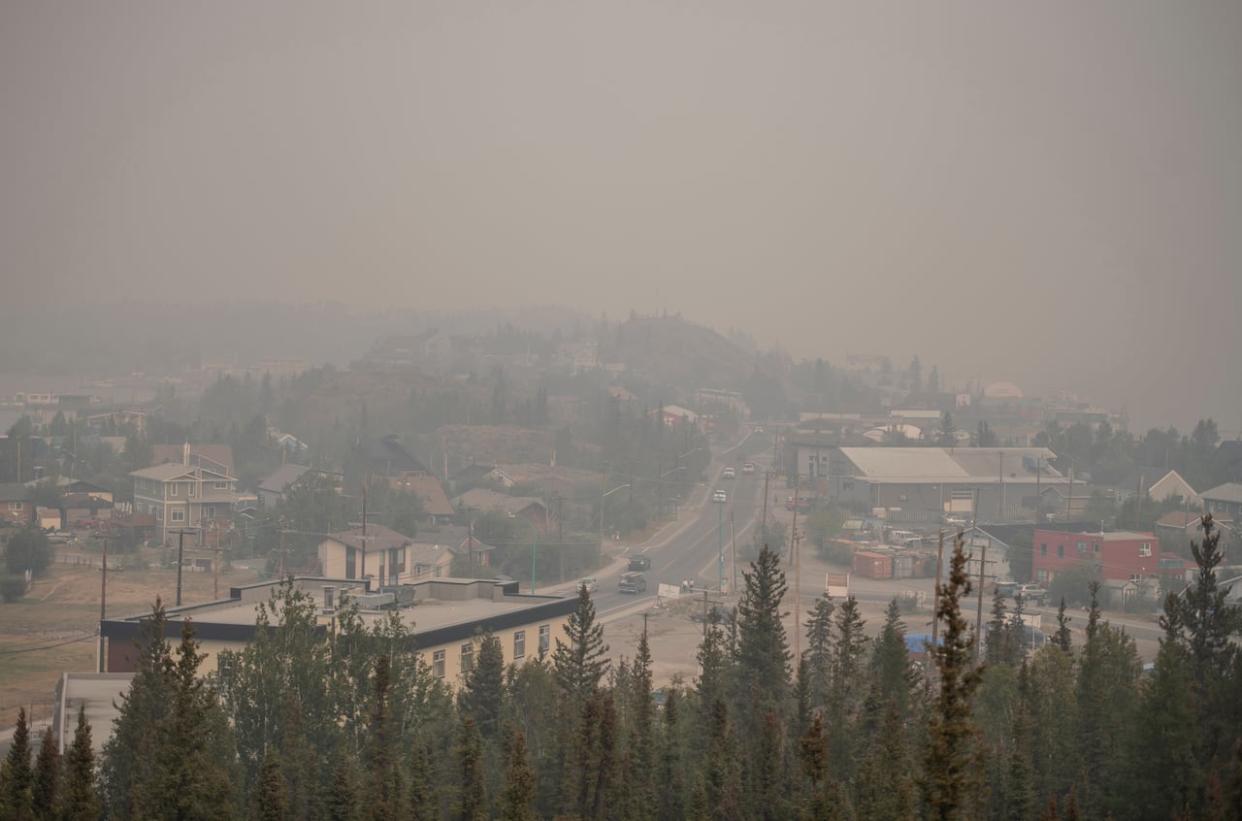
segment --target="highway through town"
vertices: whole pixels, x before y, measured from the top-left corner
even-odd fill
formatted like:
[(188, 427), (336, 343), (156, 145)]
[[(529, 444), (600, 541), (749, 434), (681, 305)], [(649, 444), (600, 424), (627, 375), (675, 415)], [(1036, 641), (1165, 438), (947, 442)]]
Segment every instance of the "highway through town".
[[(713, 450), (713, 461), (707, 472), (711, 479), (691, 519), (677, 526), (671, 535), (655, 538), (648, 544), (632, 548), (624, 555), (648, 557), (652, 567), (644, 573), (647, 583), (647, 592), (637, 595), (620, 593), (615, 590), (618, 576), (600, 577), (600, 589), (593, 597), (597, 610), (601, 615), (624, 610), (640, 610), (654, 603), (659, 583), (679, 586), (683, 580), (692, 580), (698, 589), (718, 587), (720, 545), (724, 548), (726, 586), (731, 588), (733, 568), (731, 544), (735, 532), (738, 550), (752, 538), (751, 530), (762, 512), (763, 473), (769, 466), (770, 456), (766, 454), (749, 457), (756, 465), (756, 472), (750, 475), (742, 474), (742, 462), (737, 459), (744, 440), (727, 449)], [(718, 488), (727, 491), (728, 501), (722, 504), (710, 502), (711, 492)], [(720, 479), (725, 466), (735, 466), (737, 477), (731, 480)], [(739, 558), (737, 579), (741, 584), (741, 569), (747, 564)]]

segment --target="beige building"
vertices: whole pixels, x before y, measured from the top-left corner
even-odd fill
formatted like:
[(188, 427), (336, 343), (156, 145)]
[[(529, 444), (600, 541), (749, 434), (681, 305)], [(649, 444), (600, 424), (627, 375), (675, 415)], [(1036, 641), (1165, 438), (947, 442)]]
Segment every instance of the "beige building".
[[(488, 630), (499, 638), (507, 665), (552, 652), (555, 638), (564, 636), (563, 626), (575, 608), (576, 598), (519, 593), (518, 582), (452, 578), (430, 579), (379, 594), (369, 593), (355, 580), (299, 576), (294, 584), (320, 601), (320, 629), (328, 630), (339, 608), (353, 601), (359, 605), (361, 617), (368, 626), (385, 618), (395, 608), (411, 632), (412, 645), (437, 676), (454, 685), (477, 657), (479, 637)], [(241, 649), (254, 637), (259, 604), (268, 602), (277, 580), (231, 589), (229, 599), (168, 610), (167, 638), (176, 642), (184, 619), (193, 619), (200, 651), (206, 655), (201, 671), (206, 675), (217, 671), (220, 652)], [(134, 672), (145, 614), (101, 622), (108, 672)]]
[(449, 577), (454, 552), (448, 545), (415, 540), (389, 528), (378, 525), (368, 525), (365, 536), (361, 528), (335, 533), (321, 541), (318, 550), (321, 574), (328, 577), (360, 580), (376, 579), (380, 586), (406, 584), (429, 578)]
[(154, 516), (162, 543), (169, 544), (175, 541), (177, 531), (186, 530), (201, 544), (204, 532), (231, 524), (235, 504), (243, 498), (236, 491), (237, 479), (224, 470), (187, 462), (165, 463), (135, 471), (130, 474), (134, 481), (133, 513)]

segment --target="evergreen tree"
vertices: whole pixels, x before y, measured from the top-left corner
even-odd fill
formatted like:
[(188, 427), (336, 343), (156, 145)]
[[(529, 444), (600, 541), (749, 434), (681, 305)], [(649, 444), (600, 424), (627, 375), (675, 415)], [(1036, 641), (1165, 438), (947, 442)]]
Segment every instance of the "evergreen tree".
[(33, 796), (34, 776), (31, 766), (31, 752), (27, 717), (24, 708), (19, 708), (18, 719), (10, 748), (0, 768), (0, 817), (17, 821), (29, 821), (34, 818)]
[(568, 642), (563, 644), (559, 638), (553, 656), (553, 669), (557, 682), (565, 693), (579, 706), (585, 703), (596, 690), (609, 665), (607, 655), (609, 648), (603, 641), (603, 626), (596, 623), (595, 609), (589, 593), (584, 584), (579, 590), (576, 609), (570, 616), (564, 628)]
[(77, 723), (72, 744), (64, 759), (61, 816), (62, 821), (95, 821), (99, 818), (101, 809), (96, 787), (95, 760), (91, 736), (91, 727), (85, 716), (85, 704), (79, 706)]
[(961, 612), (960, 601), (970, 593), (971, 587), (966, 570), (963, 535), (959, 533), (955, 538), (948, 579), (940, 588), (935, 616), (943, 625), (943, 643), (931, 651), (940, 681), (939, 694), (932, 713), (925, 767), (926, 800), (930, 817), (942, 821), (970, 817), (973, 803), (971, 771), (973, 726), (971, 720), (971, 699), (980, 679), (978, 670), (972, 666), (973, 643), (969, 636), (969, 627)]
[(487, 808), (484, 784), (481, 737), (471, 717), (464, 717), (461, 723), (460, 736), (457, 753), (457, 766), (460, 782), (457, 817), (463, 821), (478, 821), (487, 817)]
[(729, 667), (729, 658), (726, 650), (723, 632), (715, 619), (710, 617), (705, 624), (703, 638), (696, 653), (700, 671), (696, 686), (696, 691), (704, 727), (710, 724), (716, 701), (725, 698), (727, 686), (726, 680)]
[(807, 685), (809, 702), (812, 707), (823, 707), (826, 703), (831, 684), (833, 659), (832, 652), (832, 617), (834, 606), (829, 596), (825, 594), (816, 600), (808, 615), (806, 631), (808, 646), (806, 653), (806, 660), (808, 668)]
[(499, 639), (490, 632), (484, 634), (480, 642), (476, 665), (466, 676), (460, 697), (463, 710), (472, 716), (482, 736), (486, 739), (494, 738), (498, 731), (504, 692), (504, 666), (503, 650)]
[(50, 725), (42, 735), (33, 775), (32, 794), (34, 813), (36, 819), (56, 819), (59, 815), (59, 808), (61, 773), (61, 759), (53, 731)]
[(645, 619), (643, 629), (630, 673), (628, 721), (630, 729), (626, 746), (624, 783), (629, 803), (629, 817), (638, 819), (650, 816), (655, 805), (653, 775), (653, 749), (655, 741), (652, 683), (652, 662)]
[(1130, 744), (1130, 787), (1125, 791), (1132, 814), (1169, 818), (1188, 811), (1194, 802), (1197, 788), (1203, 774), (1195, 760), (1198, 737), (1190, 654), (1182, 641), (1181, 608), (1176, 594), (1169, 594), (1160, 623), (1164, 631), (1151, 675), (1144, 683), (1139, 716), (1132, 726), (1133, 738)]
[(907, 738), (908, 732), (896, 701), (891, 699), (885, 705), (881, 725), (865, 754), (860, 766), (856, 786), (857, 795), (855, 804), (859, 821), (880, 821), (884, 819), (913, 818), (917, 804), (912, 762)]
[(704, 768), (703, 807), (707, 809), (708, 817), (722, 821), (733, 821), (743, 818), (739, 785), (740, 774), (732, 731), (728, 718), (727, 708), (722, 700), (718, 700), (713, 704), (707, 757)]
[(134, 800), (141, 816), (187, 821), (228, 818), (233, 816), (233, 794), (230, 768), (233, 752), (232, 737), (214, 693), (197, 674), (204, 655), (199, 652), (192, 625), (187, 619), (183, 624), (175, 665), (168, 671), (169, 701), (167, 713), (156, 725), (153, 743), (145, 744), (140, 754), (153, 756), (157, 759), (147, 777), (136, 783)]
[(789, 653), (780, 608), (787, 586), (778, 555), (765, 546), (750, 570), (744, 572), (744, 588), (738, 608), (737, 688), (735, 702), (745, 722), (747, 737), (756, 737), (761, 730), (762, 717), (769, 711), (783, 712), (789, 689)]
[(407, 803), (410, 821), (431, 821), (439, 816), (438, 809), (435, 805), (431, 780), (433, 776), (430, 757), (426, 744), (421, 741), (416, 741), (411, 755), (410, 770), (410, 789)]
[(332, 771), (332, 778), (323, 803), (323, 817), (329, 821), (356, 821), (360, 818), (361, 795), (358, 785), (358, 780), (352, 759), (339, 750)]
[(391, 673), (391, 656), (381, 655), (376, 659), (372, 695), (372, 705), (368, 737), (364, 753), (365, 768), (369, 782), (367, 793), (367, 805), (372, 817), (377, 820), (398, 817), (403, 811), (405, 794), (396, 754), (397, 729), (393, 725), (391, 714), (392, 682)]
[(1019, 699), (1014, 711), (1012, 736), (1005, 794), (1005, 818), (1009, 821), (1031, 821), (1034, 817), (1036, 802), (1034, 775), (1030, 754), (1031, 717), (1029, 706), (1031, 699), (1030, 689), (1031, 685), (1028, 667), (1024, 661), (1019, 672)]
[(533, 773), (528, 762), (525, 737), (521, 730), (516, 729), (509, 746), (505, 780), (505, 786), (500, 815), (503, 821), (535, 821), (536, 816), (533, 808), (535, 783)]
[(1183, 594), (1181, 619), (1187, 638), (1197, 706), (1200, 747), (1198, 753), (1200, 766), (1206, 769), (1216, 768), (1225, 759), (1238, 735), (1237, 728), (1226, 725), (1230, 712), (1227, 677), (1234, 664), (1239, 650), (1230, 637), (1242, 628), (1242, 607), (1227, 600), (1229, 589), (1218, 586), (1216, 569), (1223, 558), (1219, 548), (1220, 533), (1209, 512), (1202, 519), (1204, 535), (1201, 543), (1191, 541), (1191, 550), (1197, 566), (1195, 581)]
[(158, 598), (153, 607), (152, 616), (143, 623), (144, 639), (140, 642), (134, 677), (127, 693), (123, 694), (112, 736), (102, 750), (101, 780), (108, 818), (124, 821), (134, 817), (139, 786), (152, 780), (157, 762), (152, 754), (151, 743), (158, 738), (158, 729), (170, 710), (173, 663), (168, 644), (164, 636), (166, 618), (162, 603)]
[(290, 817), (289, 810), (288, 790), (277, 755), (273, 753), (264, 758), (260, 773), (259, 787), (256, 804), (256, 816), (262, 821), (284, 821)]
[(1054, 635), (1053, 643), (1066, 653), (1070, 652), (1072, 648), (1072, 637), (1069, 625), (1072, 619), (1066, 615), (1066, 604), (1065, 597), (1061, 596), (1057, 616), (1057, 623), (1058, 627)]
[(791, 808), (788, 799), (789, 788), (784, 757), (786, 746), (781, 719), (774, 711), (769, 711), (763, 718), (760, 737), (755, 741), (756, 753), (748, 800), (749, 808), (748, 817), (776, 821), (787, 818)]
[(806, 731), (799, 741), (798, 753), (803, 776), (807, 783), (806, 795), (802, 798), (800, 816), (809, 819), (817, 819), (829, 817), (828, 794), (827, 786), (829, 777), (828, 746), (821, 714), (816, 713)]
[(1008, 621), (1004, 597), (998, 589), (994, 592), (991, 618), (987, 624), (985, 656), (988, 665), (1001, 664), (1008, 664), (1013, 662), (1013, 654), (1009, 645), (1009, 638)]
[(678, 688), (674, 686), (668, 690), (663, 710), (663, 728), (658, 777), (655, 782), (659, 785), (658, 796), (659, 811), (657, 817), (663, 821), (678, 821), (685, 817), (686, 810), (685, 791), (687, 782), (684, 771), (684, 757), (679, 725), (681, 701)]
[(854, 730), (866, 685), (862, 679), (863, 663), (867, 641), (856, 598), (851, 595), (836, 614), (836, 630), (832, 671), (832, 686), (828, 696), (827, 713), (830, 765), (837, 778), (845, 782), (852, 777), (859, 739)]

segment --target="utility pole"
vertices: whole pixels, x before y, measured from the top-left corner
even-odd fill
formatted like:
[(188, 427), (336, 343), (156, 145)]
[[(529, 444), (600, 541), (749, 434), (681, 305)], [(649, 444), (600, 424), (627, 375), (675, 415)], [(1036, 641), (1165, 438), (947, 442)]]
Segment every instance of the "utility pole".
[(1005, 521), (1005, 502), (1006, 498), (1005, 494), (1004, 471), (1004, 452), (998, 451), (1000, 498), (1000, 513), (998, 520), (1002, 522)]
[(979, 650), (982, 638), (981, 629), (983, 608), (984, 586), (986, 563), (987, 542), (982, 547), (980, 563), (978, 598), (976, 620), (975, 643), (975, 655), (977, 664), (979, 657)]
[(468, 560), (470, 577), (474, 577), (474, 548), (473, 525), (473, 519), (472, 512), (468, 511), (467, 515), (468, 519)]
[(184, 529), (179, 529), (178, 534), (177, 575), (176, 586), (176, 607), (182, 606), (182, 583), (183, 561), (183, 538), (185, 533)]
[(530, 591), (532, 595), (535, 593), (536, 585), (536, 576), (537, 568), (536, 564), (537, 550), (537, 533), (532, 536), (532, 541), (531, 576)]
[(1073, 475), (1073, 469), (1072, 465), (1069, 469), (1069, 486), (1066, 504), (1066, 522), (1068, 523), (1072, 518), (1071, 508), (1072, 504), (1074, 476)]
[(369, 481), (364, 480), (362, 491), (362, 518), (361, 529), (362, 533), (361, 538), (362, 547), (361, 560), (361, 577), (364, 582), (364, 589), (369, 593), (370, 587), (366, 573), (367, 537), (367, 494)]
[(106, 594), (108, 537), (103, 538), (101, 573), (100, 626), (98, 672), (102, 673), (106, 671), (105, 640), (102, 630), (102, 625), (106, 615)]
[(731, 546), (732, 555), (731, 560), (732, 567), (731, 588), (736, 594), (737, 588), (737, 564), (736, 541), (736, 532), (733, 512), (730, 510)]
[(793, 609), (794, 621), (794, 655), (793, 659), (795, 666), (799, 664), (801, 659), (801, 613), (800, 590), (800, 563), (799, 536), (796, 528), (792, 535), (792, 540), (794, 555), (794, 583), (793, 590), (794, 605)]
[(725, 591), (725, 584), (724, 577), (725, 573), (724, 566), (723, 539), (723, 505), (718, 506), (718, 590), (722, 595)]
[(936, 614), (938, 607), (940, 592), (940, 580), (942, 569), (942, 565), (944, 545), (944, 532), (942, 528), (939, 534), (935, 581), (934, 586), (933, 618), (932, 627), (932, 644), (933, 648), (938, 647), (938, 618)]
[(765, 536), (767, 531), (768, 514), (769, 482), (773, 470), (765, 470), (764, 479), (764, 489), (763, 510), (762, 525)]
[(1036, 460), (1036, 522), (1037, 526), (1042, 525), (1042, 507), (1041, 478), (1042, 474), (1041, 461), (1042, 457), (1037, 455)]

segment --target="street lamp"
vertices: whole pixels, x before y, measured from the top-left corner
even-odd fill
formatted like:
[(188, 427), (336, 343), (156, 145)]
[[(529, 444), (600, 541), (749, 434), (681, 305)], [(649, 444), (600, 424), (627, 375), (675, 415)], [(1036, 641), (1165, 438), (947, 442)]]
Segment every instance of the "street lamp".
[(604, 541), (604, 527), (605, 501), (608, 496), (617, 491), (631, 487), (631, 483), (625, 483), (605, 492), (601, 496), (600, 525), (600, 548), (603, 549)]

